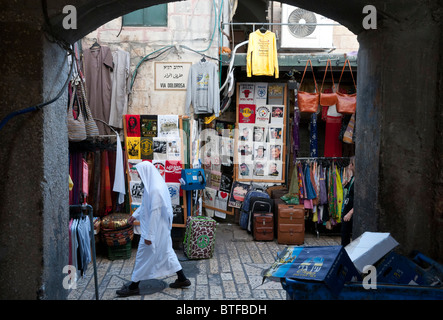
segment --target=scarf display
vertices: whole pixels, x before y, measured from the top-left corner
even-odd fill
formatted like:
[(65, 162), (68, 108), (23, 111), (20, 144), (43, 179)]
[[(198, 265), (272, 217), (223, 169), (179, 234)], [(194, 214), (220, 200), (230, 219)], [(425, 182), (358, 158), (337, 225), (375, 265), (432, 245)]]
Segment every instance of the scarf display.
[(344, 198), (346, 197), (346, 190), (344, 187), (351, 179), (350, 172), (347, 168), (349, 162), (343, 158), (339, 160), (320, 158), (316, 159), (312, 158), (306, 159), (297, 159), (292, 176), (292, 180), (297, 184), (298, 188), (291, 188), (293, 193), (297, 189), (295, 196), (299, 198), (299, 204), (303, 204), (305, 209), (312, 210), (312, 221), (324, 225), (327, 223), (333, 226), (341, 222)]

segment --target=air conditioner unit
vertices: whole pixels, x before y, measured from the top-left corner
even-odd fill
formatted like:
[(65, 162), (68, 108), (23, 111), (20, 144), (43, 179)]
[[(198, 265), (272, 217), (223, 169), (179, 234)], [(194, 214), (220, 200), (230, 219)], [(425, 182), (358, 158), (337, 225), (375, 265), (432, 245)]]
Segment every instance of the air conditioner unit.
[(299, 23), (296, 25), (282, 25), (281, 31), (280, 48), (297, 49), (302, 49), (306, 50), (313, 49), (317, 51), (320, 50), (325, 50), (333, 48), (333, 43), (332, 39), (333, 33), (333, 25), (329, 25), (335, 22), (331, 20), (313, 12), (300, 8), (292, 6), (286, 4), (282, 4), (282, 23)]

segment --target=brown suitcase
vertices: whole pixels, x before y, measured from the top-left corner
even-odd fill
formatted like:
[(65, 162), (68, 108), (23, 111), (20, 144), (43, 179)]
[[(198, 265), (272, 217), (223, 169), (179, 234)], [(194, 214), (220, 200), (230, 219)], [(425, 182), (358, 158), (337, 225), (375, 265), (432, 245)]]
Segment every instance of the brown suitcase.
[(277, 223), (280, 224), (288, 224), (299, 223), (303, 222), (304, 224), (304, 206), (302, 205), (290, 205), (286, 204), (278, 203), (277, 208), (278, 206), (277, 213)]
[(287, 186), (282, 185), (278, 185), (276, 186), (272, 186), (267, 188), (266, 191), (271, 198), (272, 198), (273, 192), (279, 190), (289, 190), (285, 187)]
[(271, 198), (274, 199), (280, 199), (280, 197), (288, 193), (289, 192), (288, 189), (279, 189), (275, 190), (272, 190), (271, 193)]
[(277, 206), (277, 237), (278, 243), (292, 245), (290, 244), (299, 245), (304, 243), (304, 239), (305, 225), (304, 214), (305, 214), (303, 205), (291, 205), (278, 203)]
[(278, 206), (281, 204), (285, 205), (286, 203), (282, 200), (278, 198), (279, 199), (274, 199), (274, 227), (276, 231), (278, 227)]
[(253, 213), (253, 236), (254, 240), (263, 241), (272, 241), (274, 238), (274, 221), (272, 213)]
[(279, 244), (294, 245), (300, 245), (304, 243), (304, 223), (302, 224), (279, 224), (278, 229), (278, 236), (277, 241)]

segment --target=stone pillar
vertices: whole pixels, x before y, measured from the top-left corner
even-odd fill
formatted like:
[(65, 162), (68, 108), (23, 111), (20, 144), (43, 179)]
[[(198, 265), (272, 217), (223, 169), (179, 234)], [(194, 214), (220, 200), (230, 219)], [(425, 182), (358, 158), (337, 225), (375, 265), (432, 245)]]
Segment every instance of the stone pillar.
[(438, 69), (442, 62), (440, 46), (441, 30), (437, 20), (430, 19), (430, 8), (422, 7), (413, 13), (418, 19), (404, 19), (400, 21), (384, 21), (377, 30), (368, 30), (358, 35), (360, 46), (358, 61), (358, 94), (356, 132), (357, 136), (356, 151), (356, 168), (355, 199), (354, 238), (366, 231), (390, 232), (399, 243), (404, 254), (415, 248), (437, 259), (443, 259), (442, 250), (437, 248), (442, 239), (434, 232), (438, 218), (434, 214), (436, 199), (434, 192), (439, 172), (438, 165), (441, 154), (436, 147), (442, 136), (437, 131), (437, 118), (441, 119), (441, 100), (438, 83), (443, 79)]
[[(68, 146), (66, 124), (66, 112), (67, 94), (65, 93), (58, 101), (39, 110), (13, 117), (1, 130), (0, 149), (0, 171), (2, 175), (2, 182), (0, 186), (0, 299), (63, 299), (68, 292), (62, 288), (63, 266), (68, 264), (68, 159)], [(0, 88), (1, 92), (0, 107), (0, 119), (14, 111), (22, 110), (53, 98), (61, 88), (68, 75), (64, 52), (58, 45), (48, 42), (41, 30), (41, 2), (24, 4), (16, 3), (2, 6), (3, 13), (0, 18), (2, 33), (2, 44), (0, 48)]]

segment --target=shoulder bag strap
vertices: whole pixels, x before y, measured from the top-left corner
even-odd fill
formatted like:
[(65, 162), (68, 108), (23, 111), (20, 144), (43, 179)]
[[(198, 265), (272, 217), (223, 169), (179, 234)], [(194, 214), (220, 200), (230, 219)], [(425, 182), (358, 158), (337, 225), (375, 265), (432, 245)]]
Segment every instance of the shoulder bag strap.
[(349, 68), (351, 73), (351, 75), (354, 85), (355, 89), (357, 90), (356, 84), (354, 79), (352, 70), (351, 65), (349, 59), (346, 59), (340, 76), (339, 83), (340, 85), (341, 79), (343, 74), (347, 63), (349, 64)]
[(333, 75), (332, 68), (332, 64), (330, 59), (328, 59), (327, 62), (325, 71), (321, 87), (320, 92), (321, 94), (323, 91), (323, 87), (327, 72), (328, 68), (328, 64), (330, 67), (331, 75), (333, 86), (334, 89), (335, 87), (335, 85)]
[(300, 83), (299, 88), (301, 88), (301, 84), (302, 84), (307, 68), (309, 62), (311, 69), (313, 75), (314, 81), (316, 92), (318, 92), (317, 84), (315, 79), (315, 75), (313, 69), (312, 63), (310, 59), (308, 59), (306, 64), (302, 78)]

